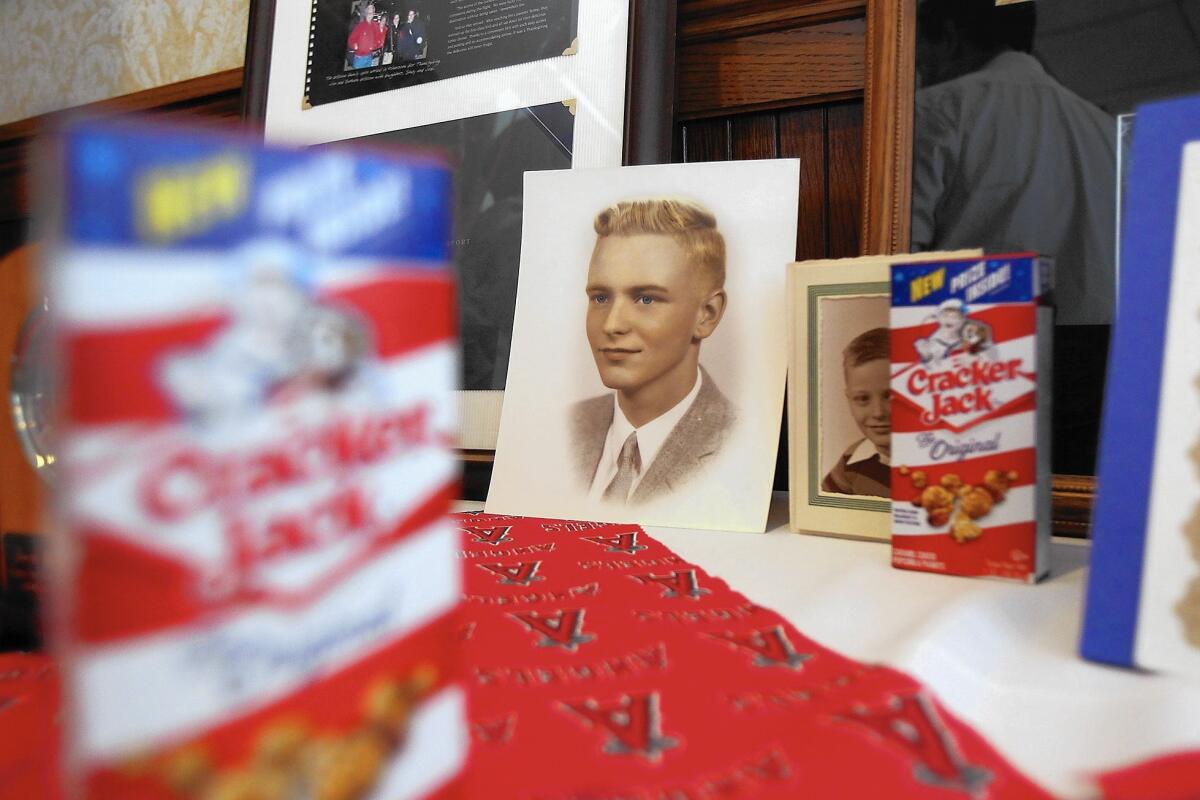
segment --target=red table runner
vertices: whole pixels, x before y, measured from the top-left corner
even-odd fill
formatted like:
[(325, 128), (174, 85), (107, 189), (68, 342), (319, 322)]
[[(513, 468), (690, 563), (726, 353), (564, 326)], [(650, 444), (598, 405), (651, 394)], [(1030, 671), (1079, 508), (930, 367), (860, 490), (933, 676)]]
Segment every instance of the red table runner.
[(687, 563), (636, 526), (504, 517), (477, 513), (461, 515), (467, 618), (464, 634), (474, 750), (468, 785), (470, 797), (537, 798), (709, 798), (750, 797), (1029, 798), (1049, 796), (1008, 764), (972, 729), (949, 714), (918, 681), (889, 668), (852, 661), (806, 637), (777, 613), (757, 606), (696, 565)]
[[(755, 605), (700, 568), (687, 563), (637, 527), (466, 514), (457, 517), (462, 528), (466, 610), (462, 629), (473, 742), (471, 768), (453, 790), (471, 798), (611, 798), (679, 800), (742, 797), (1032, 798), (1049, 796), (1004, 761), (973, 729), (950, 715), (922, 685), (896, 670), (849, 660), (807, 638), (776, 613)], [(0, 654), (0, 798), (57, 798), (58, 676), (51, 659), (38, 654)], [(1096, 776), (1098, 792), (1107, 799), (1200, 797), (1200, 751), (1166, 756)]]

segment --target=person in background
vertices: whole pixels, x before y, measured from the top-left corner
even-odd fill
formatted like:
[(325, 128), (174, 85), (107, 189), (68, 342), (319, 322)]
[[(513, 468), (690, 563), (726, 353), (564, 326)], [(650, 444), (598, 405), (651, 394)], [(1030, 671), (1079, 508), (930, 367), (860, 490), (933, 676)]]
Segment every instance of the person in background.
[(918, 90), (915, 101), (911, 239), (913, 251), (981, 247), (991, 253), (1033, 251), (1055, 260), (1055, 289), (1052, 296), (1057, 309), (1054, 343), (1053, 406), (1053, 470), (1060, 473), (1090, 474), (1094, 467), (1106, 366), (1106, 346), (1115, 303), (1116, 123), (1112, 116), (1056, 81), (1032, 53), (1037, 19), (1034, 1), (997, 6), (994, 0), (921, 0), (918, 10), (917, 51)]
[(997, 7), (994, 0), (923, 0), (918, 7), (917, 75), (919, 83), (915, 107), (911, 243), (914, 251), (982, 247), (989, 253), (1032, 251), (1055, 258), (1059, 324), (1105, 324), (1111, 321), (1115, 287), (1114, 254), (1116, 119), (1054, 80), (1031, 53), (1037, 21), (1034, 2)]
[(426, 37), (426, 25), (415, 10), (409, 10), (403, 28), (403, 34), (401, 38), (402, 46), (402, 57), (406, 60), (416, 60), (424, 56), (427, 42)]
[(384, 52), (383, 63), (388, 64), (392, 63), (400, 52), (402, 32), (401, 17), (399, 13), (392, 14), (392, 16), (386, 32), (386, 42)]
[(358, 21), (353, 28), (347, 42), (348, 51), (350, 55), (350, 65), (352, 69), (361, 69), (377, 65), (378, 52), (384, 47), (384, 25), (376, 17), (374, 5), (368, 4), (363, 7)]

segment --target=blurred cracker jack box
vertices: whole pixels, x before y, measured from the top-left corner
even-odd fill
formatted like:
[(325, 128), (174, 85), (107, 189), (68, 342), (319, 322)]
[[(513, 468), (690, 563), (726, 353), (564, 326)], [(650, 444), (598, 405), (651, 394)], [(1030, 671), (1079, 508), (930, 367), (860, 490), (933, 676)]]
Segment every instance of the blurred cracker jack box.
[(331, 148), (296, 150), (143, 122), (77, 124), (60, 134), (50, 170), (58, 194), (46, 205), (55, 240), (44, 267), (61, 383), (54, 567), (54, 640), (64, 665), (68, 724), (66, 779), (70, 796), (160, 798), (289, 797), (405, 798), (423, 796), (455, 783), (467, 746), (463, 695), (453, 667), (460, 588), (456, 529), (446, 513), (460, 476), (449, 445), (456, 431), (456, 323), (448, 255), (450, 172), (431, 157)]
[(1041, 302), (1052, 287), (1052, 263), (1029, 253), (892, 266), (891, 350), (892, 356), (892, 554), (894, 567), (967, 576), (987, 576), (1032, 582), (1047, 572), (1050, 529), (1050, 368), (1052, 309)]

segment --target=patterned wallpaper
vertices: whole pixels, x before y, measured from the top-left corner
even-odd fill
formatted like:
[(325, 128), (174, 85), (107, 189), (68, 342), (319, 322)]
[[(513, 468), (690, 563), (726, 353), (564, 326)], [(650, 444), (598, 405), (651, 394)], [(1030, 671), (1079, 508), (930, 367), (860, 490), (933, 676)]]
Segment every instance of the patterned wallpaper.
[(0, 0), (0, 76), (0, 124), (242, 66), (249, 0)]

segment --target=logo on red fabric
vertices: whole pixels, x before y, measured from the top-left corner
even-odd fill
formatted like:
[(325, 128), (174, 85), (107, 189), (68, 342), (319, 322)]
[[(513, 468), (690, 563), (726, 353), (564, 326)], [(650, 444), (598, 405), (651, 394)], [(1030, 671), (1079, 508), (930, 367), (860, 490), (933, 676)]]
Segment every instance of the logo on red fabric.
[(499, 577), (499, 583), (503, 585), (514, 585), (527, 586), (536, 581), (541, 581), (545, 578), (537, 574), (542, 563), (540, 560), (532, 562), (519, 562), (515, 564), (503, 564), (499, 563), (485, 564), (477, 564), (480, 568), (491, 572)]
[(657, 762), (663, 752), (678, 745), (678, 740), (663, 735), (659, 693), (652, 692), (644, 694), (621, 696), (617, 701), (603, 704), (591, 697), (581, 702), (563, 702), (562, 706), (582, 718), (590, 727), (605, 732), (607, 736), (603, 749), (606, 753), (617, 755), (633, 755)]
[(918, 781), (932, 786), (963, 791), (977, 798), (987, 797), (986, 787), (993, 777), (991, 772), (977, 765), (968, 764), (960, 752), (952, 733), (941, 719), (933, 703), (922, 690), (911, 694), (892, 697), (884, 708), (870, 709), (861, 706), (838, 718), (859, 723), (871, 729), (885, 741), (903, 748), (915, 757), (914, 776)]
[(639, 551), (647, 549), (646, 545), (637, 544), (638, 532), (634, 531), (607, 536), (594, 536), (580, 537), (585, 541), (606, 547), (607, 552), (618, 552), (632, 555)]
[(479, 721), (472, 726), (475, 737), (478, 741), (493, 744), (503, 744), (508, 742), (512, 739), (516, 726), (517, 716), (514, 712), (503, 717)]
[(468, 527), (461, 529), (474, 537), (475, 542), (496, 545), (512, 541), (512, 537), (508, 536), (513, 526), (498, 526), (494, 527)]
[(662, 598), (671, 598), (688, 597), (696, 600), (703, 595), (711, 593), (708, 589), (699, 587), (695, 568), (688, 570), (677, 570), (667, 575), (660, 575), (650, 574), (629, 576), (645, 585), (653, 583), (665, 588)]
[(811, 654), (799, 654), (788, 638), (782, 624), (757, 630), (745, 634), (737, 634), (728, 632), (707, 634), (708, 636), (756, 653), (752, 663), (759, 667), (784, 667), (799, 671), (803, 667), (803, 663), (812, 658)]
[(593, 641), (596, 636), (583, 633), (582, 629), (585, 613), (583, 609), (557, 610), (554, 614), (542, 615), (537, 612), (513, 612), (508, 615), (526, 626), (528, 630), (541, 635), (538, 645), (544, 647), (561, 647), (573, 653), (580, 645)]

